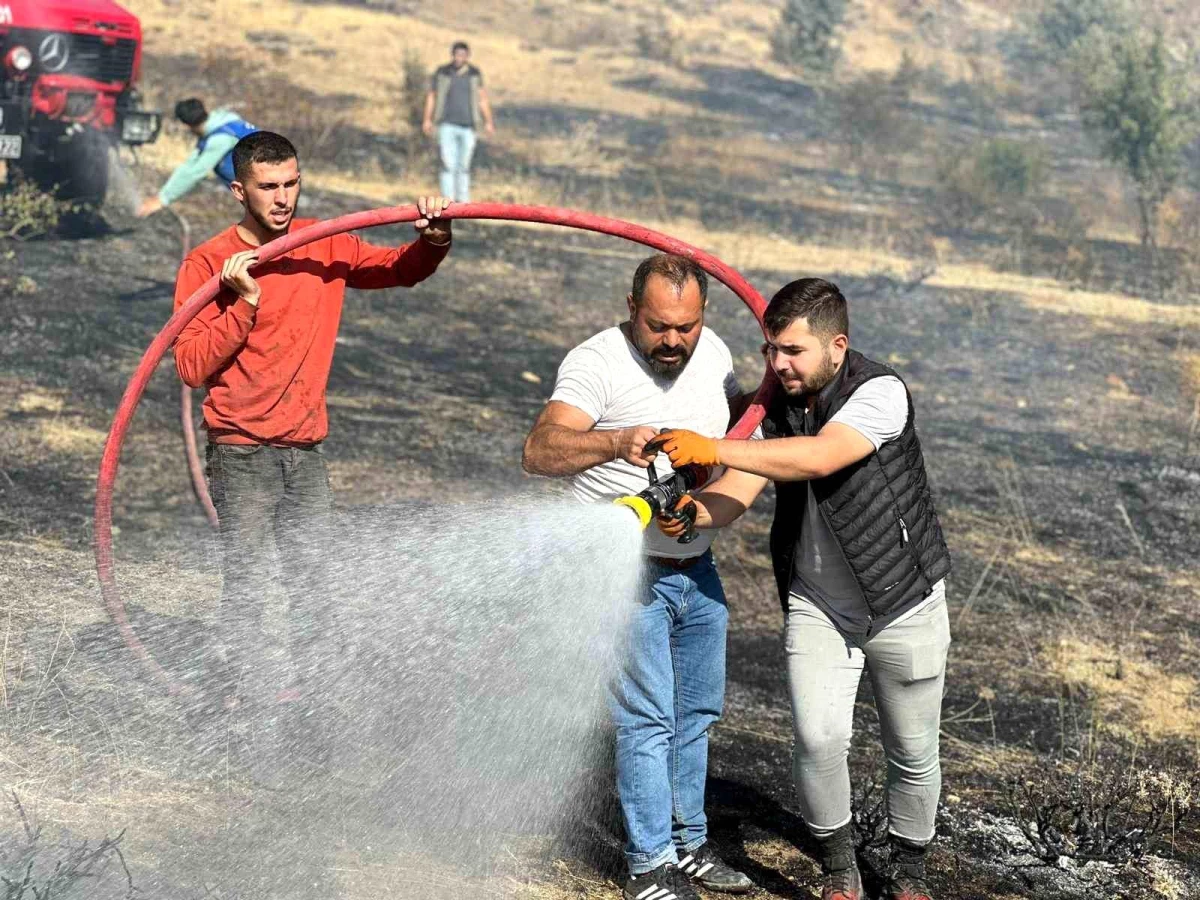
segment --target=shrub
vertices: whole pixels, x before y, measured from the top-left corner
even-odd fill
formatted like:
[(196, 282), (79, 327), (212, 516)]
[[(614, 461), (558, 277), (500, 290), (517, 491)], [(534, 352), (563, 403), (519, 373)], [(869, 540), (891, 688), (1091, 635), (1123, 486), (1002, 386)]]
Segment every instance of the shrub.
[(410, 49), (405, 51), (402, 66), (398, 112), (404, 124), (412, 130), (419, 131), (422, 125), (425, 102), (429, 90), (430, 76), (419, 55)]
[(409, 169), (417, 167), (423, 158), (429, 162), (433, 159), (432, 146), (422, 132), (425, 102), (430, 83), (430, 73), (416, 52), (410, 49), (404, 55), (395, 111), (403, 134), (403, 150)]
[(75, 210), (75, 204), (58, 199), (51, 194), (41, 191), (32, 181), (18, 178), (4, 188), (0, 188), (0, 238), (23, 240), (50, 234), (56, 230), (64, 217)]
[(1079, 40), (1084, 38), (1094, 27), (1110, 33), (1120, 31), (1131, 18), (1131, 11), (1126, 0), (1046, 0), (1034, 18), (1034, 36), (1044, 55), (1054, 58), (1060, 58), (1071, 51)]
[(943, 159), (937, 166), (937, 186), (933, 195), (937, 213), (944, 225), (962, 227), (971, 225), (985, 215), (1005, 222), (1026, 225), (1036, 212), (1033, 202), (1041, 192), (1046, 177), (1047, 167), (1044, 152), (1038, 147), (1001, 139), (983, 142), (965, 153)]
[(911, 147), (918, 135), (917, 121), (903, 111), (918, 76), (912, 69), (903, 65), (893, 76), (878, 72), (869, 72), (842, 85), (835, 94), (834, 116), (838, 131), (853, 164), (874, 175), (888, 158)]
[[(271, 97), (271, 113), (264, 110), (247, 110), (255, 123), (286, 135), (296, 147), (302, 162), (338, 164), (341, 151), (347, 148), (347, 132), (350, 128), (349, 118), (337, 103), (321, 97), (291, 82), (286, 75), (263, 72), (260, 77), (265, 89), (259, 96)], [(265, 121), (271, 121), (271, 125), (261, 125)]]
[(1042, 222), (1046, 231), (1058, 244), (1051, 261), (1056, 279), (1084, 288), (1089, 288), (1098, 267), (1097, 260), (1088, 234), (1091, 224), (1082, 210), (1074, 202), (1062, 201), (1049, 209)]
[(1005, 785), (1009, 809), (1030, 846), (1033, 855), (1050, 866), (1066, 859), (1124, 864), (1135, 860), (1169, 842), (1188, 818), (1194, 817), (1200, 789), (1195, 773), (1164, 769), (1133, 768), (1127, 762), (1102, 764), (1049, 764)]
[(847, 0), (786, 0), (780, 15), (779, 23), (771, 38), (772, 53), (777, 61), (801, 70), (816, 73), (826, 73), (832, 70), (840, 55), (838, 34), (846, 14)]
[(289, 71), (265, 61), (213, 50), (202, 55), (172, 58), (170, 66), (159, 66), (164, 75), (157, 88), (168, 96), (197, 95), (208, 99), (211, 106), (221, 106), (237, 99), (236, 111), (258, 127), (280, 133), (289, 138), (297, 148), (302, 166), (314, 164), (354, 166), (360, 165), (361, 153), (368, 148), (367, 139), (351, 122), (351, 109), (358, 99), (347, 95), (322, 96), (292, 82)]
[(902, 53), (900, 63), (891, 78), (891, 85), (892, 89), (899, 92), (907, 102), (911, 95), (927, 78), (927, 72), (917, 62), (913, 55), (906, 48)]
[(650, 21), (641, 23), (638, 27), (635, 39), (635, 45), (640, 55), (645, 59), (660, 60), (670, 65), (681, 66), (685, 62), (683, 34), (670, 19), (662, 15), (655, 15)]

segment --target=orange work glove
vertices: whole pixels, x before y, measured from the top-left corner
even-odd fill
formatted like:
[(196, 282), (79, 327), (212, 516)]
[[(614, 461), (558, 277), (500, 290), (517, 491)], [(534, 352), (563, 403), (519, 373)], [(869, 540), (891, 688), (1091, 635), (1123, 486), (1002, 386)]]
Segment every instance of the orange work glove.
[(652, 442), (647, 444), (647, 449), (660, 449), (667, 454), (673, 467), (677, 469), (682, 466), (691, 464), (707, 466), (719, 465), (716, 439), (705, 437), (692, 431), (681, 429), (671, 429), (660, 433)]
[[(660, 531), (669, 538), (679, 539), (688, 529), (690, 524), (687, 518), (673, 518), (659, 514), (655, 521)], [(672, 511), (679, 512), (685, 509), (689, 503), (694, 502), (690, 495), (684, 493), (675, 504)]]

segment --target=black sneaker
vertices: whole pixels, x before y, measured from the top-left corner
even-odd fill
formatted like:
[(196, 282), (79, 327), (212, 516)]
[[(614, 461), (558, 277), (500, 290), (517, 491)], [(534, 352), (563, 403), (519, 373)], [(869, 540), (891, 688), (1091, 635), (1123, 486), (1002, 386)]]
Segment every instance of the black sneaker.
[(679, 868), (674, 863), (664, 863), (663, 865), (649, 872), (629, 878), (624, 887), (623, 892), (624, 900), (700, 900), (699, 896)]
[(932, 892), (925, 879), (926, 873), (925, 862), (929, 844), (918, 844), (893, 835), (889, 835), (890, 857), (884, 894), (885, 900), (932, 900)]
[(861, 877), (857, 864), (853, 838), (853, 825), (848, 823), (826, 837), (817, 839), (819, 850), (819, 859), (822, 871), (821, 900), (863, 900), (863, 889)]
[(706, 842), (690, 853), (684, 853), (678, 865), (680, 870), (693, 880), (710, 891), (739, 894), (749, 892), (755, 886), (747, 876), (724, 863), (715, 852), (710, 843)]

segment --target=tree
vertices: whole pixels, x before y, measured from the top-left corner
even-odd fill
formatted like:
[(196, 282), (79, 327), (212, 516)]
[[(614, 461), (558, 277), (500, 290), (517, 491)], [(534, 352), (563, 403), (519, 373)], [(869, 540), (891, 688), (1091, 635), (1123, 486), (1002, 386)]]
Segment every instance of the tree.
[(802, 70), (818, 73), (826, 73), (832, 70), (840, 55), (838, 32), (845, 17), (848, 0), (786, 0), (780, 15), (780, 21), (771, 39), (772, 52), (778, 61)]
[(1152, 252), (1157, 247), (1158, 210), (1184, 171), (1184, 150), (1197, 134), (1195, 92), (1185, 67), (1171, 58), (1161, 29), (1150, 32), (1135, 29), (1117, 33), (1093, 29), (1078, 45), (1075, 58), (1082, 120), (1097, 140), (1104, 156), (1125, 171), (1135, 187), (1140, 219), (1142, 245)]

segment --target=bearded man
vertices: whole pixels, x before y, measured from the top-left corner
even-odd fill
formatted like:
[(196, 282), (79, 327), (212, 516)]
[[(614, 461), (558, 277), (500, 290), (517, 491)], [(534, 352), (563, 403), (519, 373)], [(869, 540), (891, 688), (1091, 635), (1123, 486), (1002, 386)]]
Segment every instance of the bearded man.
[[(724, 863), (708, 839), (704, 805), (710, 727), (721, 715), (725, 686), (727, 605), (710, 547), (711, 533), (685, 544), (652, 530), (646, 534), (643, 586), (630, 613), (622, 664), (611, 683), (609, 702), (616, 730), (617, 789), (627, 835), (625, 850), (630, 875), (623, 888), (625, 900), (699, 900), (693, 881), (710, 890), (740, 893), (753, 889), (749, 878)], [(730, 401), (740, 398), (729, 349), (705, 323), (708, 277), (694, 261), (683, 256), (659, 254), (644, 260), (636, 269), (627, 302), (629, 320), (599, 333), (573, 349), (560, 366), (554, 392), (526, 439), (523, 465), (532, 474), (572, 478), (574, 493), (582, 502), (603, 502), (644, 490), (657, 431), (667, 425), (685, 426), (711, 438), (726, 433), (730, 417)]]
[[(945, 591), (950, 559), (929, 489), (911, 396), (897, 372), (849, 348), (848, 303), (835, 284), (809, 277), (788, 284), (773, 297), (764, 314), (765, 353), (783, 388), (767, 412), (761, 441), (727, 441), (680, 430), (659, 436), (673, 464), (724, 465), (729, 471), (696, 497), (698, 527), (724, 527), (743, 513), (771, 479), (776, 485), (776, 507), (770, 542), (774, 573), (785, 618), (787, 672), (795, 737), (793, 771), (802, 817), (820, 847), (823, 900), (861, 900), (863, 887), (855, 858), (848, 759), (857, 689), (864, 667), (872, 681), (887, 765), (887, 805), (891, 853), (885, 897), (889, 900), (931, 900), (925, 867), (941, 786), (938, 737), (945, 668), (950, 639)], [(674, 534), (678, 525), (660, 519), (663, 530)]]

